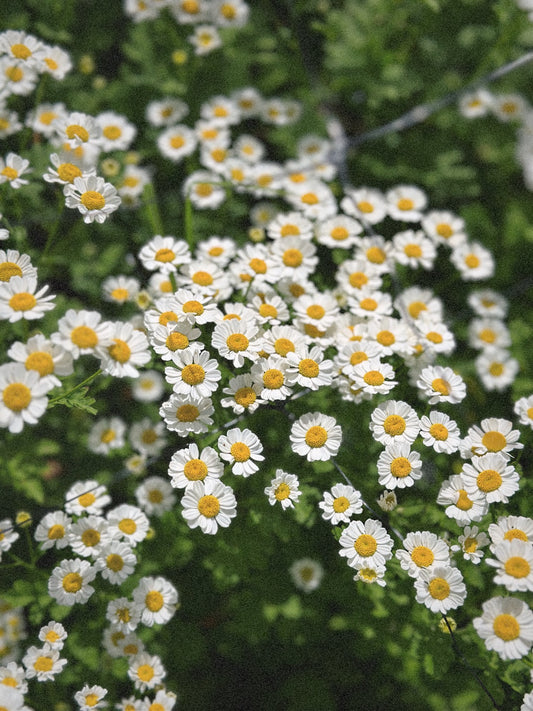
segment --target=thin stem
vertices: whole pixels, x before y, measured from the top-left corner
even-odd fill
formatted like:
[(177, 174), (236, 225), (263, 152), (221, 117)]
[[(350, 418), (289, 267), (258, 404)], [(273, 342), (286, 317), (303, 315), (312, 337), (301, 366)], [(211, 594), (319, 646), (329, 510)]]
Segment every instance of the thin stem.
[(190, 250), (193, 251), (194, 247), (193, 222), (193, 215), (192, 204), (190, 198), (186, 195), (184, 205), (184, 227), (185, 237)]
[(67, 397), (77, 390), (89, 384), (98, 376), (103, 372), (102, 369), (99, 369), (89, 376), (83, 381), (72, 388), (65, 393), (62, 393), (49, 401), (48, 407), (53, 406), (66, 397)]
[(144, 187), (143, 192), (143, 203), (145, 210), (145, 214), (154, 235), (163, 235), (163, 226), (161, 217), (158, 206), (156, 194), (152, 183), (148, 182)]

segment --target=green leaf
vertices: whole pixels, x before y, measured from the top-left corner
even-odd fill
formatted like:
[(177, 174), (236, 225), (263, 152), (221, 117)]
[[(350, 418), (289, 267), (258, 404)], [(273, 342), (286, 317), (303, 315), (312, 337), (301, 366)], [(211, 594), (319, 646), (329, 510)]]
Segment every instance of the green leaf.
[(93, 406), (95, 399), (87, 395), (89, 388), (87, 387), (83, 387), (72, 392), (57, 396), (47, 404), (49, 409), (58, 405), (63, 405), (69, 408), (79, 409), (93, 415), (97, 413), (97, 410)]

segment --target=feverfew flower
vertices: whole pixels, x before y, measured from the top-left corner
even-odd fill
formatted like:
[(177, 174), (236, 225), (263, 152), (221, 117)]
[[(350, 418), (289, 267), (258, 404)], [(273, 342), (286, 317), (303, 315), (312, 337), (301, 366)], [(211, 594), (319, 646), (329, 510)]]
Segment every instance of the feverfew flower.
[(428, 400), (429, 404), (433, 404), (447, 402), (454, 404), (462, 401), (466, 395), (466, 386), (462, 378), (458, 375), (449, 367), (435, 366), (427, 366), (421, 371), (416, 383), (420, 396)]
[(54, 382), (48, 377), (41, 378), (38, 372), (31, 370), (26, 370), (25, 366), (20, 363), (8, 363), (0, 367), (0, 427), (8, 428), (11, 433), (21, 433), (25, 423), (35, 425), (46, 410), (48, 403), (47, 393), (55, 386)]
[(247, 429), (241, 430), (238, 428), (234, 428), (227, 431), (226, 435), (221, 435), (218, 440), (218, 446), (221, 458), (230, 463), (233, 474), (240, 476), (247, 477), (256, 472), (259, 468), (255, 462), (265, 461), (262, 453), (263, 447), (258, 437), (254, 433)]
[(216, 359), (211, 359), (208, 350), (197, 351), (190, 350), (174, 353), (172, 360), (176, 367), (165, 367), (165, 378), (173, 387), (174, 392), (180, 395), (193, 396), (205, 398), (210, 397), (217, 389), (222, 376)]
[(404, 488), (412, 486), (416, 480), (420, 479), (423, 473), (421, 468), (422, 462), (418, 453), (410, 450), (410, 445), (406, 444), (393, 444), (386, 448), (380, 455), (377, 463), (377, 467), (379, 476), (379, 484), (390, 490), (397, 488)]
[(22, 661), (26, 669), (26, 678), (30, 679), (35, 677), (38, 682), (53, 680), (57, 674), (60, 674), (68, 660), (60, 658), (58, 650), (51, 647), (47, 643), (41, 648), (31, 646), (27, 651)]
[(528, 397), (523, 397), (515, 402), (513, 410), (519, 419), (520, 424), (533, 428), (533, 394)]
[(322, 512), (322, 518), (330, 522), (334, 526), (340, 523), (348, 523), (353, 515), (362, 513), (363, 507), (361, 493), (349, 485), (340, 483), (333, 486), (330, 491), (324, 492), (323, 498), (318, 505)]
[(467, 593), (462, 574), (458, 569), (447, 566), (434, 566), (427, 570), (422, 570), (415, 581), (416, 597), (417, 602), (422, 603), (432, 611), (446, 614), (449, 610), (459, 608), (463, 603)]
[(456, 423), (447, 414), (436, 411), (431, 411), (428, 416), (422, 416), (421, 421), (420, 432), (424, 445), (432, 448), (437, 452), (442, 452), (450, 454), (458, 450), (460, 445), (460, 432)]
[(146, 652), (142, 652), (130, 660), (130, 665), (128, 671), (128, 676), (134, 683), (135, 688), (142, 692), (148, 689), (152, 689), (161, 683), (166, 674), (166, 672), (159, 657), (155, 655), (150, 655)]
[(89, 584), (96, 576), (96, 570), (87, 560), (75, 559), (61, 561), (59, 566), (55, 567), (48, 582), (48, 590), (50, 595), (61, 605), (73, 606), (76, 603), (85, 603), (94, 592), (94, 588)]
[(296, 475), (285, 472), (281, 469), (276, 469), (276, 475), (271, 481), (270, 485), (264, 489), (264, 493), (268, 496), (269, 503), (274, 506), (276, 502), (280, 502), (283, 509), (294, 508), (294, 502), (297, 502), (301, 494), (299, 487), (299, 481)]
[(384, 567), (387, 560), (392, 557), (393, 542), (386, 530), (378, 520), (368, 519), (364, 521), (352, 521), (342, 534), (339, 540), (341, 548), (338, 554), (347, 558), (347, 562), (350, 567), (360, 569), (366, 567)]
[(50, 621), (48, 624), (42, 627), (39, 632), (39, 639), (44, 643), (49, 644), (51, 648), (60, 650), (64, 646), (64, 642), (67, 637), (67, 632), (61, 623), (53, 621)]
[(121, 202), (116, 189), (111, 183), (106, 183), (103, 178), (95, 175), (88, 175), (84, 177), (75, 177), (73, 182), (66, 185), (64, 189), (66, 206), (70, 208), (77, 208), (82, 215), (85, 223), (91, 223), (95, 221), (102, 224), (108, 216), (118, 208)]
[(142, 247), (139, 253), (139, 258), (144, 268), (151, 271), (157, 270), (164, 274), (168, 274), (177, 270), (178, 266), (189, 263), (191, 260), (190, 252), (187, 243), (172, 236), (166, 236), (156, 235), (147, 243)]
[(508, 462), (507, 458), (499, 453), (490, 453), (479, 457), (473, 457), (470, 464), (465, 462), (461, 475), (464, 482), (464, 488), (469, 496), (480, 493), (489, 504), (496, 502), (508, 503), (509, 497), (519, 490), (519, 474)]
[(168, 474), (171, 480), (170, 483), (175, 488), (186, 488), (192, 483), (198, 481), (205, 481), (209, 478), (214, 479), (219, 479), (223, 473), (223, 465), (216, 451), (211, 447), (206, 447), (200, 451), (197, 444), (193, 443), (185, 448), (177, 451), (173, 454), (168, 467)]
[(87, 480), (85, 481), (79, 481), (69, 488), (65, 496), (65, 510), (67, 514), (81, 515), (82, 513), (100, 515), (105, 507), (111, 502), (111, 498), (107, 493), (106, 487), (93, 480)]
[(49, 288), (47, 284), (37, 291), (37, 277), (30, 276), (12, 276), (8, 282), (0, 282), (0, 320), (7, 320), (12, 323), (22, 319), (33, 320), (42, 318), (47, 311), (53, 309), (55, 305), (51, 302), (56, 296), (51, 294), (45, 295)]
[(116, 539), (122, 539), (127, 542), (130, 546), (134, 547), (146, 538), (150, 524), (148, 518), (138, 507), (127, 504), (122, 504), (108, 511), (106, 517), (109, 527), (109, 532), (112, 537)]
[(318, 561), (308, 558), (302, 558), (294, 562), (289, 568), (289, 572), (295, 586), (304, 592), (308, 593), (318, 588), (321, 582), (324, 572), (322, 565)]
[(92, 427), (89, 433), (87, 444), (88, 449), (94, 453), (107, 454), (116, 449), (121, 449), (125, 444), (126, 425), (122, 419), (118, 417), (111, 417), (109, 418), (102, 418), (96, 421)]
[(491, 550), (493, 550), (494, 546), (506, 540), (512, 540), (516, 539), (529, 542), (533, 545), (533, 519), (527, 517), (510, 515), (512, 516), (500, 516), (495, 523), (490, 524), (488, 530), (492, 543)]
[(24, 185), (27, 185), (29, 181), (20, 177), (25, 173), (26, 173), (29, 165), (29, 161), (14, 153), (9, 153), (4, 160), (4, 159), (0, 157), (0, 184), (8, 182), (12, 188), (17, 189)]
[(326, 461), (337, 454), (342, 440), (342, 431), (340, 426), (336, 424), (336, 420), (332, 417), (318, 412), (303, 414), (298, 420), (294, 422), (291, 428), (290, 441), (294, 452), (306, 457), (308, 461)]
[(81, 711), (91, 711), (91, 709), (101, 708), (106, 705), (104, 698), (109, 691), (101, 686), (95, 685), (90, 686), (86, 683), (82, 688), (82, 689), (74, 694), (74, 699), (79, 706)]
[(510, 597), (495, 597), (483, 603), (483, 616), (473, 619), (473, 625), (479, 636), (483, 639), (488, 650), (496, 651), (502, 660), (520, 659), (528, 654), (533, 643), (533, 613), (524, 601)]
[(482, 548), (489, 544), (489, 538), (484, 532), (480, 532), (477, 526), (466, 526), (462, 535), (458, 537), (459, 545), (451, 545), (451, 551), (455, 552), (462, 551), (464, 559), (469, 561), (475, 564), (479, 564), (483, 556)]
[(395, 554), (401, 565), (402, 569), (406, 570), (409, 576), (413, 578), (417, 578), (423, 570), (429, 569), (433, 566), (450, 566), (450, 555), (447, 543), (429, 531), (416, 531), (408, 533), (403, 542), (403, 549), (398, 549)]
[(182, 514), (190, 528), (200, 527), (205, 534), (216, 534), (219, 526), (228, 528), (232, 518), (236, 516), (236, 500), (232, 489), (221, 482), (213, 479), (208, 479), (204, 482), (200, 481), (192, 482), (186, 489), (181, 502), (183, 507)]
[(214, 408), (210, 398), (205, 398), (192, 395), (186, 396), (173, 393), (167, 401), (163, 402), (159, 410), (159, 414), (163, 419), (168, 429), (177, 432), (179, 436), (185, 437), (190, 433), (198, 434), (208, 431), (209, 426), (213, 424), (213, 420), (211, 416), (214, 412)]
[(133, 592), (133, 599), (135, 603), (141, 611), (141, 621), (144, 625), (152, 627), (155, 624), (164, 624), (172, 618), (176, 610), (178, 601), (178, 592), (174, 586), (165, 578), (159, 576), (157, 577), (143, 577)]
[(139, 377), (138, 366), (146, 365), (150, 359), (149, 345), (146, 335), (141, 331), (134, 328), (133, 323), (120, 323), (113, 324), (113, 329), (111, 333), (111, 343), (106, 346), (102, 346), (97, 349), (95, 354), (100, 358), (102, 370), (115, 377), (130, 377), (135, 378)]
[(372, 412), (371, 419), (369, 426), (375, 439), (386, 446), (402, 443), (412, 444), (418, 435), (420, 427), (419, 419), (415, 411), (406, 402), (391, 400), (381, 404)]
[(462, 475), (454, 475), (443, 482), (436, 500), (437, 504), (446, 506), (445, 512), (448, 517), (454, 518), (459, 526), (463, 526), (467, 525), (473, 521), (477, 522), (481, 520), (488, 510), (488, 504), (486, 499), (480, 491), (476, 491), (468, 493), (465, 489), (465, 483)]
[(533, 544), (517, 539), (503, 541), (494, 546), (492, 550), (495, 558), (487, 559), (486, 563), (496, 568), (496, 573), (493, 580), (495, 584), (504, 585), (508, 591), (513, 592), (517, 591), (524, 592), (533, 592)]
[(518, 441), (520, 436), (519, 430), (514, 430), (511, 422), (505, 419), (497, 418), (488, 418), (481, 421), (480, 426), (475, 425), (469, 429), (467, 435), (464, 439), (461, 446), (461, 453), (465, 452), (479, 456), (488, 453), (501, 453), (507, 460), (511, 457), (510, 453), (515, 449), (523, 449), (523, 444)]

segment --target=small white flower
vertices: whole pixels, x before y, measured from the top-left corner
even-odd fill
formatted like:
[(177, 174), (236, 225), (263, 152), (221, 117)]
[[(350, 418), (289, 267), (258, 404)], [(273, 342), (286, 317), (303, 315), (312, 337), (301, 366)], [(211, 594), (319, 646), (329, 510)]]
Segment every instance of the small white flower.
[(84, 177), (75, 177), (72, 183), (66, 184), (64, 189), (66, 206), (70, 208), (77, 208), (82, 215), (85, 223), (91, 223), (95, 220), (99, 223), (103, 223), (111, 213), (119, 207), (121, 200), (115, 187), (110, 183), (106, 183), (103, 178), (95, 175), (88, 175)]

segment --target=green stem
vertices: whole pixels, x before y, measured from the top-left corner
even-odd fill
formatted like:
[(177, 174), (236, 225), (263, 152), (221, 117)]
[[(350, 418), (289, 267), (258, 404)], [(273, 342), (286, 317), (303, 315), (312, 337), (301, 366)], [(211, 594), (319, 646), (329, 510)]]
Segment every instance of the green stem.
[(185, 237), (190, 250), (193, 251), (194, 246), (193, 223), (193, 217), (192, 204), (190, 198), (185, 196), (184, 211), (184, 225)]
[(67, 397), (77, 390), (89, 384), (98, 376), (103, 372), (102, 369), (99, 369), (89, 376), (83, 381), (72, 388), (65, 393), (62, 393), (49, 401), (48, 406), (49, 407), (54, 405), (58, 402)]
[(59, 194), (58, 203), (59, 213), (57, 218), (48, 235), (47, 241), (41, 255), (41, 261), (47, 261), (48, 257), (51, 247), (56, 237), (59, 230), (60, 223), (63, 216), (65, 206), (65, 202), (62, 194)]
[(150, 182), (145, 185), (143, 192), (143, 202), (145, 215), (150, 225), (152, 231), (154, 235), (163, 235), (163, 225), (158, 206), (157, 198), (153, 184)]

